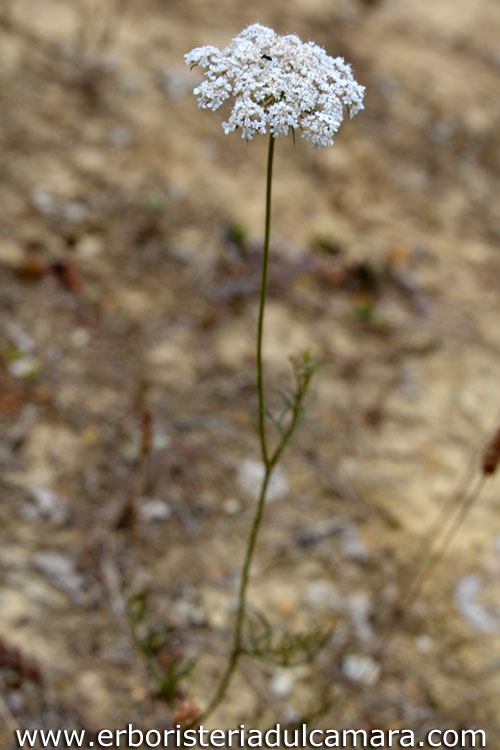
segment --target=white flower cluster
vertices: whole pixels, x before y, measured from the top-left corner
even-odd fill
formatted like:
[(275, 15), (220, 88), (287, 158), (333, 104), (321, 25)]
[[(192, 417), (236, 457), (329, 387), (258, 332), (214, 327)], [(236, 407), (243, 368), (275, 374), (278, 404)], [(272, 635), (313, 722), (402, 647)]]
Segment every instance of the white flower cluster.
[(206, 69), (205, 78), (194, 91), (198, 98), (198, 107), (217, 110), (225, 100), (232, 98), (233, 108), (228, 121), (222, 124), (226, 134), (240, 128), (243, 139), (251, 139), (255, 133), (265, 134), (267, 130), (275, 136), (298, 131), (317, 148), (332, 145), (334, 135), (342, 123), (345, 108), (351, 117), (363, 108), (364, 87), (358, 84), (353, 77), (351, 67), (340, 57), (332, 58), (320, 47), (312, 42), (304, 43), (295, 35), (279, 36), (272, 29), (256, 23), (246, 28), (223, 50), (210, 46), (199, 47), (185, 55), (186, 63), (191, 66), (199, 65)]

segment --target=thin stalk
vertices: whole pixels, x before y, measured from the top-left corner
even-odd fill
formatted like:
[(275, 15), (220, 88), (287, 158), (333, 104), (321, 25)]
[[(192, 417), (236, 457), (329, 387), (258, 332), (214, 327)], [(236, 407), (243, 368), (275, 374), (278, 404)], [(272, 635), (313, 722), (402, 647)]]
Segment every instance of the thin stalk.
[(384, 654), (395, 633), (396, 628), (405, 617), (411, 605), (422, 592), (436, 568), (442, 560), (472, 507), (477, 501), (483, 489), (488, 477), (480, 474), (476, 481), (462, 500), (451, 520), (441, 531), (441, 536), (435, 535), (432, 541), (433, 546), (429, 555), (411, 582), (402, 601), (398, 612), (389, 629), (382, 637), (378, 645), (377, 652), (379, 658)]
[(247, 595), (251, 566), (264, 511), (268, 487), (272, 472), (282, 450), (277, 451), (270, 460), (268, 453), (265, 425), (265, 417), (266, 413), (264, 392), (262, 350), (264, 323), (264, 316), (267, 292), (271, 215), (271, 197), (274, 145), (275, 137), (270, 133), (269, 138), (266, 183), (265, 231), (264, 240), (257, 332), (257, 380), (259, 423), (259, 436), (264, 472), (255, 513), (249, 535), (240, 580), (237, 610), (232, 647), (227, 665), (212, 699), (208, 706), (197, 720), (198, 724), (202, 723), (218, 706), (225, 696), (243, 650), (242, 645)]
[(264, 240), (259, 307), (257, 333), (257, 383), (259, 407), (259, 435), (263, 464), (268, 467), (268, 456), (265, 426), (265, 406), (263, 376), (262, 350), (265, 306), (267, 293), (268, 268), (271, 218), (271, 197), (273, 162), (275, 137), (270, 133), (269, 138), (267, 166), (266, 188), (265, 232)]
[(266, 467), (258, 499), (257, 507), (249, 537), (241, 575), (238, 599), (238, 606), (234, 631), (233, 644), (226, 669), (221, 679), (215, 694), (208, 707), (198, 719), (198, 723), (204, 721), (217, 707), (223, 699), (226, 693), (242, 652), (242, 640), (246, 606), (246, 598), (249, 580), (251, 564), (264, 511), (266, 496), (272, 468)]
[(447, 528), (443, 531), (443, 535), (428, 558), (410, 586), (404, 599), (402, 605), (403, 613), (412, 602), (422, 591), (425, 585), (436, 567), (441, 561), (449, 548), (456, 534), (462, 525), (472, 507), (476, 502), (480, 495), (485, 484), (487, 477), (480, 474), (475, 486), (464, 499), (462, 503), (458, 508), (450, 523)]

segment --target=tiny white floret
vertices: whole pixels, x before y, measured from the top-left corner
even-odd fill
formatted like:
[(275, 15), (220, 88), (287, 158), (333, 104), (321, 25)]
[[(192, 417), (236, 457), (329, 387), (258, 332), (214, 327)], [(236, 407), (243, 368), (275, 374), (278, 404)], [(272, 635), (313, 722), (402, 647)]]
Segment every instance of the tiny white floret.
[(185, 55), (186, 63), (192, 67), (198, 65), (205, 68), (205, 78), (194, 90), (200, 108), (216, 110), (228, 99), (233, 103), (232, 111), (228, 121), (222, 124), (226, 134), (240, 128), (243, 139), (251, 139), (256, 134), (286, 135), (297, 130), (317, 148), (333, 145), (335, 134), (344, 120), (344, 110), (352, 117), (363, 108), (364, 87), (355, 81), (351, 68), (341, 57), (332, 58), (320, 47), (312, 42), (304, 43), (295, 35), (279, 36), (271, 29), (256, 23), (248, 27), (235, 37), (227, 47), (221, 50), (213, 46), (198, 47)]

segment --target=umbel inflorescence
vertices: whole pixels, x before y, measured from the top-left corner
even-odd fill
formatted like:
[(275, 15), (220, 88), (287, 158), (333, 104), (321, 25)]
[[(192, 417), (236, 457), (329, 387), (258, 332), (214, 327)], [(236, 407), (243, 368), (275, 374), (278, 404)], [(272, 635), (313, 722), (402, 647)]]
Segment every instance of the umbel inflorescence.
[(199, 107), (216, 110), (228, 99), (232, 100), (233, 106), (230, 118), (222, 124), (226, 134), (240, 128), (242, 138), (251, 139), (255, 133), (266, 134), (268, 130), (274, 136), (298, 131), (317, 148), (333, 145), (335, 134), (343, 121), (345, 109), (351, 117), (363, 109), (364, 87), (355, 81), (351, 68), (341, 57), (333, 58), (313, 42), (304, 43), (295, 35), (279, 36), (271, 29), (257, 23), (249, 26), (236, 36), (227, 47), (221, 50), (213, 46), (198, 47), (185, 55), (186, 63), (192, 66), (199, 65), (205, 68), (205, 79), (194, 90)]

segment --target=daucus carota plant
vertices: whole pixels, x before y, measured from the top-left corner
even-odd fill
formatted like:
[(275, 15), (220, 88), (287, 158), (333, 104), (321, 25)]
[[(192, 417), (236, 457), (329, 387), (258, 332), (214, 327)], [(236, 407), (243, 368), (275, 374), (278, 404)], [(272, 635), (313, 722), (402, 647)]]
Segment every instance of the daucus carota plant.
[[(314, 363), (308, 352), (292, 361), (295, 379), (295, 391), (283, 393), (284, 408), (278, 418), (266, 410), (264, 392), (262, 350), (267, 283), (271, 218), (271, 194), (275, 140), (280, 135), (299, 132), (317, 148), (331, 146), (346, 112), (352, 117), (363, 108), (364, 87), (355, 82), (350, 66), (340, 57), (332, 58), (320, 47), (312, 42), (304, 43), (295, 35), (279, 36), (272, 29), (254, 23), (236, 36), (227, 47), (221, 50), (213, 46), (198, 47), (185, 55), (186, 63), (192, 67), (199, 66), (205, 69), (205, 78), (194, 90), (199, 107), (217, 110), (226, 100), (233, 105), (228, 121), (221, 124), (227, 134), (239, 129), (243, 139), (251, 140), (255, 134), (269, 134), (265, 208), (265, 227), (256, 347), (259, 437), (264, 471), (255, 513), (249, 534), (241, 575), (232, 647), (225, 670), (211, 701), (199, 720), (207, 718), (223, 699), (242, 654), (255, 655), (255, 649), (247, 648), (244, 642), (244, 633), (247, 617), (247, 594), (250, 570), (263, 515), (271, 475), (302, 416), (308, 388), (314, 372)], [(306, 643), (305, 659), (317, 650), (310, 637), (289, 640), (298, 651)], [(276, 444), (271, 448), (266, 427), (267, 415), (277, 432)], [(316, 643), (321, 644), (322, 635), (318, 634)]]

